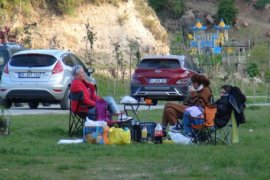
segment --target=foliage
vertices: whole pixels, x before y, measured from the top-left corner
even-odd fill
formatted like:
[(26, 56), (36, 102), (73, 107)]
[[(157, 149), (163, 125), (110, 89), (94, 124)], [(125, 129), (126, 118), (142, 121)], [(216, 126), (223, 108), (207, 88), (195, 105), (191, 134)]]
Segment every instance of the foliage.
[(159, 11), (163, 9), (166, 4), (167, 0), (157, 0), (159, 1), (153, 0), (148, 0), (149, 5), (156, 11)]
[[(127, 39), (128, 43), (129, 51), (128, 49), (129, 61), (129, 79), (131, 79), (132, 68), (132, 66), (133, 68), (136, 63), (136, 65), (139, 64), (140, 58), (140, 46), (139, 42), (135, 39)], [(139, 58), (138, 56), (139, 54)]]
[(171, 54), (183, 54), (187, 51), (185, 51), (185, 46), (183, 42), (183, 37), (182, 33), (178, 33), (176, 34), (172, 37), (171, 38), (171, 46), (170, 48)]
[(120, 71), (121, 76), (121, 80), (124, 80), (124, 78), (126, 74), (126, 68), (127, 62), (128, 61), (124, 60), (123, 55), (123, 51), (121, 50), (121, 46), (119, 41), (118, 41), (114, 43), (113, 42), (114, 49), (113, 54), (114, 52), (117, 67), (117, 71), (116, 74), (118, 78), (118, 72)]
[[(92, 25), (91, 27), (88, 21), (85, 25), (86, 31), (86, 48), (85, 52), (86, 50), (85, 54), (86, 52), (86, 57), (89, 61), (89, 65), (92, 66), (93, 66), (94, 60), (92, 54), (93, 56), (93, 49), (94, 43), (96, 40), (96, 33), (94, 31)], [(88, 52), (88, 41), (90, 44), (90, 52)]]
[(233, 0), (221, 0), (218, 6), (218, 10), (217, 14), (219, 19), (223, 18), (226, 24), (234, 24), (234, 22), (236, 18), (238, 12), (236, 7), (235, 6), (235, 1)]
[(157, 12), (162, 10), (163, 9), (167, 9), (168, 11), (172, 13), (173, 17), (178, 18), (183, 14), (184, 8), (184, 1), (182, 0), (150, 0), (148, 2), (151, 7)]
[(251, 57), (250, 56), (251, 61), (255, 61), (259, 66), (259, 69), (263, 71), (264, 71), (268, 68), (270, 68), (270, 58), (269, 60), (270, 54), (270, 48), (268, 44), (264, 43), (259, 43), (261, 44), (256, 44), (252, 49), (250, 53)]
[(56, 1), (51, 1), (55, 8), (56, 12), (62, 15), (65, 14), (72, 14), (74, 11), (78, 6), (81, 1), (81, 0), (77, 1), (79, 0), (58, 0)]
[(266, 70), (264, 76), (265, 81), (269, 83), (270, 81), (270, 68)]
[(258, 65), (256, 63), (252, 62), (253, 63), (249, 63), (247, 67), (247, 73), (250, 78), (253, 78), (259, 75), (260, 73), (258, 67)]
[(254, 5), (255, 8), (258, 9), (264, 9), (265, 5), (270, 3), (270, 0), (257, 0)]

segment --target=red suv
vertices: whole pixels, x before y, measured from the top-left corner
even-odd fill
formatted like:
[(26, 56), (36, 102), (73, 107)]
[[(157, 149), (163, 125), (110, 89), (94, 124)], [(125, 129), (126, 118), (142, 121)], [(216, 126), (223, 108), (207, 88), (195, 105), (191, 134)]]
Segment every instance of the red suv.
[(154, 104), (156, 104), (158, 100), (175, 100), (179, 101), (184, 99), (188, 92), (188, 86), (190, 83), (190, 77), (195, 73), (201, 73), (198, 69), (190, 56), (182, 55), (151, 55), (143, 58), (137, 67), (132, 77), (131, 84), (131, 96), (139, 100), (141, 97), (146, 98), (152, 99)]

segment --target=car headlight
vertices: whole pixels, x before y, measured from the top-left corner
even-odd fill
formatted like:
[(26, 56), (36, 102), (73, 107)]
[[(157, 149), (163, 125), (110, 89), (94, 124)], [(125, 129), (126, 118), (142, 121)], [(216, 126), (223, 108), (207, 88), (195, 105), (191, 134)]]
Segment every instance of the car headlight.
[(132, 78), (131, 80), (131, 84), (141, 84), (139, 80), (135, 78)]
[(180, 85), (187, 85), (189, 80), (190, 79), (181, 79), (175, 82), (177, 83), (175, 84)]

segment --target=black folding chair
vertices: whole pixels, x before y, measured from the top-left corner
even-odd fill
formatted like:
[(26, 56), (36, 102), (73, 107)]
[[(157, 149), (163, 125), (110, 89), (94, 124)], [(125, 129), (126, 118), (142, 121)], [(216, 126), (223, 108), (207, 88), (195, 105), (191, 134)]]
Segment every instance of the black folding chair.
[[(69, 119), (69, 136), (75, 136), (73, 135), (82, 136), (82, 130), (85, 120), (86, 122), (87, 113), (85, 112), (78, 112), (78, 107), (82, 105), (83, 96), (83, 92), (82, 91), (78, 92), (70, 92), (70, 97), (69, 95), (70, 101)], [(77, 107), (73, 108), (72, 107), (72, 102), (76, 101), (75, 102), (77, 101), (76, 106)], [(71, 110), (73, 109), (73, 111)], [(74, 110), (75, 109), (75, 112)]]

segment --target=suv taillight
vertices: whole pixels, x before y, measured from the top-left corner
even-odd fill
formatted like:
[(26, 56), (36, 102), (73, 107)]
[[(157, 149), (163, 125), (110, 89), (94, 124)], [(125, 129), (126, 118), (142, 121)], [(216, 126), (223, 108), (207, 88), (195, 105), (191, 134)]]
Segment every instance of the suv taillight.
[(52, 72), (52, 74), (56, 74), (59, 73), (63, 71), (63, 67), (60, 61), (58, 61), (55, 66)]
[(6, 74), (9, 74), (8, 65), (7, 63), (4, 68), (4, 71), (2, 71)]

